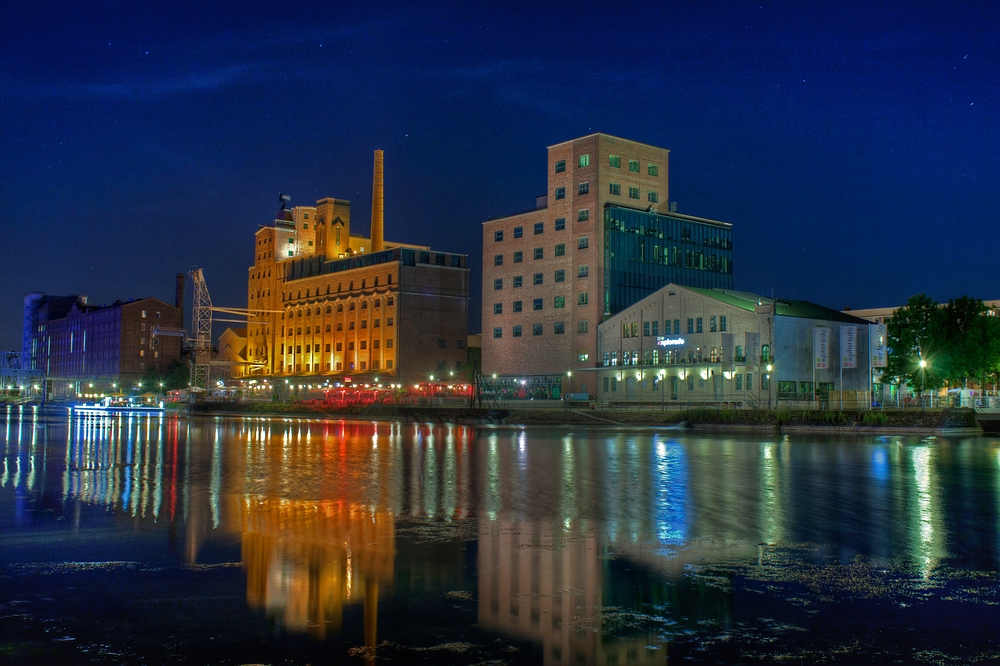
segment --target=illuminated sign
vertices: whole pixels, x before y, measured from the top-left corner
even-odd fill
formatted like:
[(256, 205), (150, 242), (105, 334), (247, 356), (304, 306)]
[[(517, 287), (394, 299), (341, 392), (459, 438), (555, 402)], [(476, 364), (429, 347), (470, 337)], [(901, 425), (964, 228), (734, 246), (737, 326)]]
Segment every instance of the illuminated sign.
[(657, 346), (680, 346), (685, 344), (685, 339), (680, 337), (675, 338), (661, 337), (663, 336), (657, 338)]

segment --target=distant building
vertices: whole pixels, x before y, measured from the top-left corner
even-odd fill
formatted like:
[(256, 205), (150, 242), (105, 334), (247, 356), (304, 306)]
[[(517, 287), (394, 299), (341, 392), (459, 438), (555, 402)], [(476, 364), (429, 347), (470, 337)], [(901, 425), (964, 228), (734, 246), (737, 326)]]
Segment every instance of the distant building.
[(668, 150), (602, 134), (595, 134), (548, 147), (548, 187), (546, 195), (538, 198), (534, 210), (486, 222), (483, 228), (483, 373), (498, 375), (497, 384), (531, 384), (528, 394), (557, 397), (562, 390), (594, 393), (593, 375), (575, 371), (596, 366), (598, 323), (671, 282), (705, 288), (732, 288), (733, 270), (732, 228), (730, 224), (677, 213), (668, 206)]
[[(24, 321), (23, 362), (28, 370), (40, 372), (52, 385), (50, 389), (58, 393), (80, 393), (82, 383), (91, 384), (101, 390), (110, 390), (114, 387), (130, 387), (142, 379), (150, 369), (163, 372), (170, 363), (180, 359), (181, 338), (153, 335), (156, 328), (180, 329), (184, 325), (180, 300), (176, 306), (152, 297), (100, 306), (90, 305), (87, 297), (79, 295), (60, 297), (34, 292), (25, 296)], [(178, 300), (184, 295), (179, 291)]]
[(262, 226), (256, 233), (255, 261), (249, 271), (246, 364), (241, 376), (317, 378), (335, 382), (409, 382), (427, 379), (430, 374), (452, 371), (466, 359), (469, 282), (466, 255), (431, 251), (428, 247), (383, 241), (382, 151), (376, 151), (372, 230), (371, 238), (351, 233), (350, 201), (330, 198), (321, 199), (314, 205), (279, 210), (273, 225)]
[(799, 402), (825, 401), (834, 406), (858, 407), (867, 405), (870, 387), (869, 321), (808, 302), (766, 298), (755, 294), (719, 289), (700, 289), (671, 284), (611, 317), (598, 327), (599, 368), (589, 374), (596, 374), (597, 399), (607, 402), (642, 402), (656, 404), (705, 403), (764, 408)]

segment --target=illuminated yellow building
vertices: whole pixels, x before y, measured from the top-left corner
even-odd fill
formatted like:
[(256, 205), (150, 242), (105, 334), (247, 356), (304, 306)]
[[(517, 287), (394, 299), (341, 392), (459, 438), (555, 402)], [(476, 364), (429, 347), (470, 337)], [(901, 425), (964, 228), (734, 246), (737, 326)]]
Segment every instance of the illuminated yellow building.
[(323, 197), (314, 205), (280, 209), (273, 224), (260, 227), (256, 234), (255, 261), (249, 270), (248, 299), (247, 365), (241, 376), (321, 377), (328, 380), (364, 382), (378, 378), (384, 383), (426, 380), (429, 375), (450, 371), (466, 359), (469, 282), (466, 255), (430, 251), (430, 247), (383, 241), (382, 151), (376, 151), (371, 238), (351, 233), (350, 201)]

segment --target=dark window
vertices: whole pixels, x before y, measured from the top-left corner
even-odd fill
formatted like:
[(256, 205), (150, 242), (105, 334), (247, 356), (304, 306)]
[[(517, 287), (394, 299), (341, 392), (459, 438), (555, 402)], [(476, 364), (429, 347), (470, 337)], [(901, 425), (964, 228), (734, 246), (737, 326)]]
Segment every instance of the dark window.
[(565, 218), (557, 218), (555, 221), (555, 230), (557, 231), (565, 229)]
[(544, 251), (543, 248), (534, 248), (534, 259), (537, 260), (542, 259), (544, 255)]
[(564, 322), (554, 322), (554, 334), (564, 334)]
[(533, 284), (535, 285), (539, 285), (543, 284), (543, 273), (535, 273), (533, 277)]
[(560, 269), (555, 271), (554, 278), (555, 282), (565, 282), (565, 270)]
[(500, 338), (502, 338), (502, 328), (500, 327), (495, 327), (493, 330), (493, 336), (495, 339)]
[(494, 280), (494, 290), (502, 290), (503, 286), (503, 282), (502, 278), (497, 278), (495, 279)]
[(543, 308), (543, 299), (541, 298), (536, 298), (534, 299), (533, 300), (533, 310), (542, 310)]
[(503, 241), (503, 230), (497, 230), (499, 231), (495, 231), (495, 239), (494, 237), (495, 242), (498, 242)]
[(520, 325), (516, 325), (512, 327), (512, 337), (521, 337), (522, 335), (522, 328)]
[(447, 348), (447, 343), (446, 339), (438, 339), (438, 347), (441, 348)]
[(513, 302), (512, 307), (512, 311), (516, 313), (522, 312), (522, 301), (518, 300), (514, 301)]
[(514, 276), (512, 279), (512, 285), (514, 288), (518, 288), (522, 286), (522, 282), (523, 280), (522, 276)]
[(495, 303), (493, 307), (493, 312), (495, 315), (502, 314), (503, 308), (502, 303)]
[(589, 182), (583, 182), (579, 184), (578, 191), (579, 195), (584, 195), (589, 193)]
[(495, 266), (499, 266), (503, 264), (503, 256), (502, 254), (498, 254), (494, 256), (494, 264)]
[(565, 256), (565, 244), (556, 244), (554, 252), (555, 256)]
[(534, 324), (533, 327), (533, 335), (537, 336), (543, 334), (543, 325), (541, 324)]
[(521, 238), (523, 235), (523, 227), (517, 226), (519, 227), (514, 227), (513, 232), (513, 237), (516, 238)]
[(565, 167), (566, 165), (565, 160), (560, 160), (555, 163), (555, 172), (558, 173), (565, 172)]
[(515, 251), (513, 254), (513, 263), (518, 263), (522, 262), (523, 258), (523, 251)]
[(560, 187), (555, 189), (555, 193), (554, 197), (556, 200), (565, 199), (565, 187)]
[(544, 229), (544, 223), (540, 222), (539, 223), (535, 223), (533, 228), (534, 234), (534, 235), (538, 235), (543, 233)]

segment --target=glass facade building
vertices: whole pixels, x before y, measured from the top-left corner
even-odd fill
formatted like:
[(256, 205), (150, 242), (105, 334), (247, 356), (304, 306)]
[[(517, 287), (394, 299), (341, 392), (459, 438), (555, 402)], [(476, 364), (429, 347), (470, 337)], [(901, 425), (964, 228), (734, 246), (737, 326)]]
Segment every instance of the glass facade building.
[(650, 212), (607, 205), (604, 215), (604, 310), (606, 314), (615, 314), (671, 283), (700, 288), (733, 289), (732, 226), (673, 213)]

